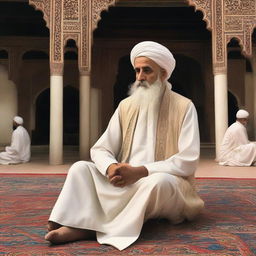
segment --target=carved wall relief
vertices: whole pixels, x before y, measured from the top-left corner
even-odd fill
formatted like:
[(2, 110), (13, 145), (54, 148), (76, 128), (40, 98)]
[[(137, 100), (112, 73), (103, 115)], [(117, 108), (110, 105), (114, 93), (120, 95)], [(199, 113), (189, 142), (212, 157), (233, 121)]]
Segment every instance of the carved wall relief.
[(63, 73), (64, 54), (64, 48), (67, 40), (71, 39), (75, 40), (78, 48), (78, 65), (81, 74), (89, 74), (91, 66), (91, 56), (92, 34), (93, 31), (97, 26), (102, 11), (108, 9), (110, 5), (114, 5), (116, 0), (29, 0), (29, 4), (33, 6), (44, 13), (44, 18), (50, 31), (50, 60), (51, 74), (59, 75)]
[[(252, 53), (252, 34), (253, 30), (256, 26), (256, 4), (255, 0), (207, 0), (209, 1), (201, 0), (187, 0), (190, 6), (195, 6), (196, 10), (202, 11), (204, 15), (204, 19), (208, 25), (208, 29), (212, 30), (212, 40), (213, 62), (213, 67), (214, 73), (226, 73), (227, 67), (227, 45), (232, 38), (237, 38), (242, 48), (242, 52), (246, 55), (250, 56)], [(210, 11), (211, 15), (208, 15)]]

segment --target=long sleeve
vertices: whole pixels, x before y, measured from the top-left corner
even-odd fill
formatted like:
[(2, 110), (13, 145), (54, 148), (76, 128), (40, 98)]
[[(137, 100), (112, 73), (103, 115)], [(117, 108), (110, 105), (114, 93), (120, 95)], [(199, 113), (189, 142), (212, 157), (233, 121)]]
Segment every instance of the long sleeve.
[(117, 162), (116, 158), (119, 152), (121, 147), (122, 137), (120, 122), (119, 117), (119, 113), (118, 108), (113, 115), (106, 130), (96, 143), (91, 149), (91, 158), (92, 160), (95, 164), (98, 170), (104, 175), (106, 175), (106, 171), (109, 165), (113, 163), (117, 163)]
[(195, 172), (197, 165), (200, 153), (200, 142), (199, 133), (198, 120), (196, 110), (192, 102), (191, 103), (184, 119), (181, 131), (178, 142), (178, 153), (165, 160), (156, 162), (149, 163), (144, 165), (147, 169), (150, 175), (157, 172), (164, 172), (180, 176), (187, 176), (191, 175)]
[(5, 149), (8, 154), (13, 155), (18, 155), (19, 153), (19, 137), (17, 131), (18, 130), (14, 130), (12, 134), (11, 145), (6, 147)]

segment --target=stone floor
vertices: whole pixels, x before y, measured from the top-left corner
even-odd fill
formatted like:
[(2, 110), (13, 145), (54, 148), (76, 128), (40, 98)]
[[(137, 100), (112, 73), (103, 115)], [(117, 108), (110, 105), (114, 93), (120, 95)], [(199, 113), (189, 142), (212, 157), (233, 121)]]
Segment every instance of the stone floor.
[[(28, 163), (16, 165), (0, 165), (0, 173), (41, 173), (48, 174), (63, 173), (67, 173), (68, 170), (71, 164), (79, 160), (78, 147), (76, 146), (65, 146), (63, 152), (64, 164), (60, 165), (49, 165), (49, 160), (48, 158), (49, 150), (48, 146), (32, 146), (32, 154), (31, 161)], [(215, 148), (201, 148), (201, 154), (199, 164), (196, 173), (196, 177), (210, 177), (233, 178), (256, 178), (256, 167), (234, 167), (220, 166), (215, 160)], [(0, 152), (5, 149), (0, 147)]]

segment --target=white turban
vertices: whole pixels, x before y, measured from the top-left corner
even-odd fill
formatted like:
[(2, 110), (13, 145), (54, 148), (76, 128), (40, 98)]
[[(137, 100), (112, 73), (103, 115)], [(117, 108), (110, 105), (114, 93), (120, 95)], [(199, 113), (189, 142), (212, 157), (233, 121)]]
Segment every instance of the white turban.
[(23, 118), (19, 116), (15, 116), (13, 120), (18, 124), (21, 125), (23, 124)]
[(242, 109), (240, 110), (236, 113), (236, 118), (240, 119), (241, 118), (248, 118), (249, 114), (248, 112)]
[(146, 57), (152, 60), (156, 63), (167, 72), (167, 76), (166, 81), (170, 77), (175, 67), (176, 62), (171, 52), (164, 46), (158, 43), (151, 41), (146, 41), (139, 43), (133, 47), (132, 52), (131, 50), (130, 57), (131, 63), (134, 67), (134, 62), (135, 58), (140, 57)]

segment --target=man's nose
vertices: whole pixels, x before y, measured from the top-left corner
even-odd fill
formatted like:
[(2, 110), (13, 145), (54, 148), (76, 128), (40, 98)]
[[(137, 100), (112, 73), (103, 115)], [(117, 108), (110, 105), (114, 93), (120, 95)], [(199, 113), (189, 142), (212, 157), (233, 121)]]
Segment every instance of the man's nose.
[(145, 75), (143, 71), (141, 70), (137, 75), (137, 80), (140, 81), (144, 81), (145, 79)]

